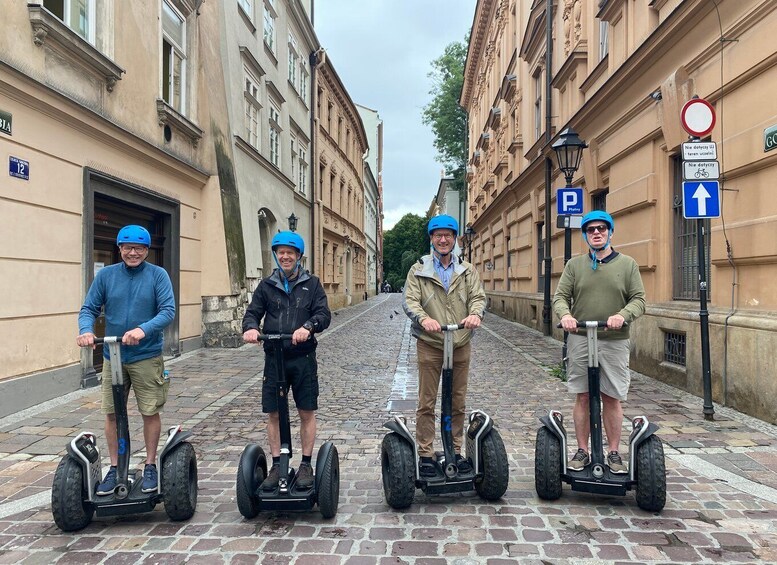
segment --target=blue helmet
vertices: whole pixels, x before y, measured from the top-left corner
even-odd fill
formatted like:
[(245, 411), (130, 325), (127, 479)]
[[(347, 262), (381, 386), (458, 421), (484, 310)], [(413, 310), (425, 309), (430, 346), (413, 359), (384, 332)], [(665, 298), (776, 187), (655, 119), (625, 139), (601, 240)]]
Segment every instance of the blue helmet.
[(302, 237), (295, 233), (290, 231), (284, 231), (278, 233), (272, 238), (271, 248), (274, 252), (278, 246), (287, 246), (296, 249), (302, 256), (304, 253), (304, 241)]
[(609, 231), (612, 232), (614, 231), (614, 222), (612, 216), (608, 213), (604, 211), (600, 210), (596, 210), (590, 212), (583, 216), (581, 226), (582, 231), (585, 232), (587, 224), (593, 221), (601, 221), (608, 225)]
[(151, 239), (149, 232), (144, 227), (137, 225), (127, 225), (120, 230), (117, 237), (117, 245), (128, 244), (141, 244), (150, 247)]
[(428, 226), (428, 234), (431, 235), (434, 230), (441, 229), (451, 229), (457, 236), (459, 231), (458, 223), (456, 219), (449, 215), (439, 215), (430, 219)]

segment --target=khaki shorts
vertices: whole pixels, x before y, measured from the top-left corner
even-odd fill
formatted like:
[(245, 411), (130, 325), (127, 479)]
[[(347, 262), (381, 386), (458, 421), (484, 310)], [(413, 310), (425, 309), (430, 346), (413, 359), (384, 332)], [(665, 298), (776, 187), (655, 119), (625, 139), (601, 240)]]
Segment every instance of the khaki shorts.
[[(134, 389), (139, 411), (143, 416), (152, 416), (158, 413), (166, 402), (170, 382), (164, 380), (164, 364), (162, 355), (123, 365), (123, 374), (125, 390), (125, 400), (128, 396), (130, 388)], [(105, 358), (102, 373), (102, 406), (101, 410), (103, 414), (111, 414), (115, 412), (112, 389), (111, 368), (110, 361)]]
[[(629, 358), (630, 354), (630, 339), (607, 340), (599, 339), (598, 344), (599, 349), (598, 356), (600, 371), (600, 389), (603, 394), (619, 400), (626, 400), (630, 384)], [(568, 337), (567, 347), (568, 363), (568, 391), (574, 393), (583, 393), (588, 392), (588, 347), (586, 334), (583, 332), (578, 334), (570, 333)]]

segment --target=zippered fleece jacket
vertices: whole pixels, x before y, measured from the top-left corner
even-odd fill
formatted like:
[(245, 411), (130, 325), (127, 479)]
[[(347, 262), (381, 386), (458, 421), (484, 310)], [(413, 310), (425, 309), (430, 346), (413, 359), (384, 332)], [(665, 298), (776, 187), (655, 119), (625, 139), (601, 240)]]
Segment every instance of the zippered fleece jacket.
[[(243, 332), (252, 329), (260, 330), (260, 323), (264, 317), (262, 334), (292, 334), (309, 320), (313, 327), (313, 334), (319, 333), (330, 326), (331, 316), (326, 295), (318, 277), (312, 275), (307, 271), (302, 272), (296, 279), (289, 281), (289, 293), (286, 292), (279, 272), (276, 268), (269, 277), (262, 279), (253, 294), (251, 302), (245, 313), (242, 323)], [(293, 347), (290, 339), (283, 342), (284, 356), (291, 357), (305, 355), (316, 349), (318, 343), (312, 334), (310, 339)], [(263, 347), (266, 353), (272, 354), (272, 345), (263, 341)]]
[[(163, 331), (175, 318), (176, 308), (172, 285), (168, 273), (162, 268), (144, 261), (137, 267), (130, 268), (123, 262), (107, 266), (99, 270), (88, 292), (80, 312), (78, 322), (80, 334), (94, 331), (94, 324), (103, 307), (105, 311), (105, 335), (121, 337), (128, 331), (139, 327), (146, 335), (137, 346), (121, 346), (122, 363), (132, 363), (161, 355), (163, 350)], [(109, 348), (103, 347), (104, 359), (110, 359)]]
[[(591, 268), (592, 260), (589, 254), (574, 257), (566, 264), (553, 297), (553, 309), (559, 319), (568, 313), (580, 322), (587, 321), (605, 321), (612, 315), (619, 314), (630, 324), (645, 312), (645, 292), (638, 265), (634, 259), (619, 252), (612, 260), (597, 263), (597, 270)], [(610, 330), (599, 332), (599, 339), (629, 339), (629, 325), (619, 330)]]
[[(443, 333), (427, 333), (420, 324), (424, 319), (431, 318), (443, 325), (457, 324), (469, 315), (476, 314), (482, 318), (485, 310), (486, 296), (477, 272), (470, 263), (454, 258), (454, 270), (447, 293), (435, 270), (432, 254), (424, 256), (410, 268), (406, 280), (403, 296), (403, 309), (412, 322), (412, 335), (439, 349), (443, 349)], [(454, 331), (454, 348), (460, 347), (471, 341), (472, 331), (468, 330)]]

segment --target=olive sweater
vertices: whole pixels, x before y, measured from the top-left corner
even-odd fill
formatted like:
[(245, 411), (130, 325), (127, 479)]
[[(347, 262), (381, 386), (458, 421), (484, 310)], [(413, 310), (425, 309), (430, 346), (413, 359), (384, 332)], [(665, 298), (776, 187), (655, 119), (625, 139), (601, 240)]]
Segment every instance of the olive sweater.
[[(587, 321), (606, 321), (611, 315), (620, 314), (629, 324), (645, 312), (645, 291), (636, 261), (631, 257), (619, 253), (598, 263), (596, 270), (592, 269), (591, 255), (587, 254), (572, 258), (565, 267), (556, 289), (553, 301), (553, 309), (559, 319), (565, 315), (570, 314), (580, 322)], [(629, 326), (619, 330), (609, 330), (600, 334), (600, 339), (627, 339), (629, 335)]]

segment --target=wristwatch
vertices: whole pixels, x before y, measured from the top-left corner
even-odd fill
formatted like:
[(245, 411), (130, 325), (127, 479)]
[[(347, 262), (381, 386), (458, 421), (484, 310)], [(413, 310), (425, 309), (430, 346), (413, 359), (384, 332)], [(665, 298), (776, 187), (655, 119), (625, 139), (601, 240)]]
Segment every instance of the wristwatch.
[(312, 333), (313, 333), (314, 329), (314, 325), (310, 321), (306, 321), (302, 326), (302, 327)]

